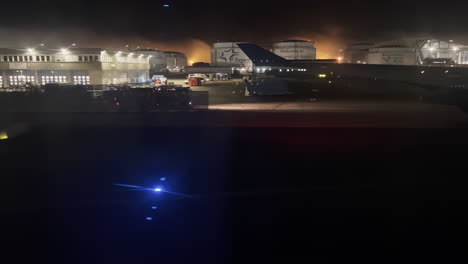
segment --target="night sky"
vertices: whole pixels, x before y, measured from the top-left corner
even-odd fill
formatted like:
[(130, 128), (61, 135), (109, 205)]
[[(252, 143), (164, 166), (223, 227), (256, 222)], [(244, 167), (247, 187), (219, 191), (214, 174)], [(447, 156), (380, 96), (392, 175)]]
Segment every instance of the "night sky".
[[(75, 41), (82, 46), (123, 46), (128, 43), (135, 46), (186, 51), (191, 58), (202, 49), (205, 54), (211, 43), (218, 41), (249, 41), (268, 47), (271, 42), (291, 38), (311, 39), (317, 41), (318, 57), (334, 56), (333, 51), (340, 48), (344, 43), (355, 41), (376, 41), (416, 36), (432, 36), (438, 38), (449, 38), (459, 42), (468, 42), (468, 4), (463, 2), (457, 3), (439, 1), (438, 5), (427, 1), (375, 1), (371, 2), (359, 1), (304, 1), (296, 0), (282, 1), (248, 0), (226, 1), (204, 0), (195, 1), (181, 0), (126, 1), (119, 3), (115, 1), (51, 1), (46, 2), (29, 1), (3, 3), (0, 28), (2, 46), (31, 45), (35, 43), (45, 42), (51, 45), (60, 45)], [(197, 60), (206, 60), (207, 54), (198, 56)], [(162, 4), (170, 4), (170, 8), (164, 8)]]

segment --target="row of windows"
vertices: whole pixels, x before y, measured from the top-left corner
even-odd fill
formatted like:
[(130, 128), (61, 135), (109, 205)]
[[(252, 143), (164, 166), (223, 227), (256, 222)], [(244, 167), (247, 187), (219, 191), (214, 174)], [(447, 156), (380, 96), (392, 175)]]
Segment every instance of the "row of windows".
[[(52, 56), (48, 56), (42, 55), (34, 56), (30, 55), (28, 56), (3, 56), (3, 61), (6, 62), (49, 62), (54, 61), (54, 57)], [(83, 60), (84, 62), (91, 61), (99, 61), (99, 56), (93, 55), (95, 56), (78, 56), (78, 61), (82, 62)], [(57, 58), (57, 61), (60, 61), (62, 59)], [(76, 56), (75, 59), (76, 61)]]
[(9, 79), (10, 85), (22, 85), (28, 83), (34, 83), (35, 79), (34, 76), (27, 76), (22, 75), (18, 76), (9, 76)]
[(83, 61), (87, 62), (88, 61), (97, 61), (99, 60), (99, 56), (78, 56), (78, 61), (82, 62)]
[(50, 83), (66, 83), (67, 81), (67, 80), (66, 76), (42, 76), (41, 79), (41, 84), (44, 85)]
[[(35, 77), (33, 76), (20, 75), (18, 76), (9, 76), (9, 85), (14, 86), (23, 85), (27, 83), (35, 83)], [(42, 85), (50, 83), (65, 83), (68, 81), (67, 80), (66, 76), (41, 76), (41, 83)], [(73, 84), (80, 85), (89, 85), (90, 83), (90, 77), (88, 76), (73, 76)], [(4, 88), (3, 80), (3, 76), (0, 75), (0, 88)]]
[[(19, 55), (14, 55), (10, 56), (0, 56), (0, 60), (4, 62), (51, 62), (55, 61), (59, 62), (61, 61), (72, 62), (76, 61), (81, 62), (93, 62), (98, 61), (109, 62), (113, 62), (113, 57), (106, 55), (84, 55), (76, 56), (72, 55), (68, 56), (60, 56), (38, 55), (29, 55), (25, 56)], [(117, 62), (138, 63), (146, 62), (148, 58), (141, 57), (137, 57), (117, 56)]]
[(45, 61), (50, 62), (51, 60), (51, 56), (45, 56), (41, 55), (43, 56), (3, 56), (3, 61), (6, 62), (30, 62), (35, 61), (39, 62), (40, 61), (44, 62)]
[(77, 85), (89, 85), (90, 83), (90, 77), (88, 76), (73, 76), (73, 83)]

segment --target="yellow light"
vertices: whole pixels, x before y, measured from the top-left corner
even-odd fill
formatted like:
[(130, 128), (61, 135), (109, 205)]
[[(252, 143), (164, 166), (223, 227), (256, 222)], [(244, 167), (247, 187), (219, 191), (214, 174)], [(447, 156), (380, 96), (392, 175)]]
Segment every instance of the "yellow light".
[(8, 135), (7, 135), (6, 131), (0, 131), (0, 140), (4, 140), (8, 139)]
[(326, 78), (326, 74), (319, 74), (318, 77), (321, 78)]
[(193, 65), (194, 61), (192, 60), (189, 61), (190, 65)]

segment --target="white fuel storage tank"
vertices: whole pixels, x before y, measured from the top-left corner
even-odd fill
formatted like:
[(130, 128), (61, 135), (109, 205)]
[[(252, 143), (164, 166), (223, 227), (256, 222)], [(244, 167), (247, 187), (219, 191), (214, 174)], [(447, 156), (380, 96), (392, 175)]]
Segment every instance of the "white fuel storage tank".
[(279, 42), (273, 44), (272, 52), (279, 56), (284, 58), (288, 60), (316, 60), (316, 49), (314, 43), (315, 42), (303, 40), (287, 40)]

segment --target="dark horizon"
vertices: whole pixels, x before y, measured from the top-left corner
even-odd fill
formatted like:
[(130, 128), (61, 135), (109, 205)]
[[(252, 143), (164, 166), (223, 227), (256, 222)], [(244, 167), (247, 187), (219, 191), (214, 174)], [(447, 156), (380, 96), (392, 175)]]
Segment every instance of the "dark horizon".
[[(273, 42), (288, 39), (303, 39), (316, 41), (318, 58), (334, 57), (336, 52), (346, 43), (358, 41), (368, 41), (372, 42), (409, 37), (433, 37), (443, 39), (452, 39), (456, 42), (464, 43), (468, 42), (468, 35), (464, 35), (468, 23), (463, 13), (468, 4), (464, 3), (452, 4), (448, 6), (429, 4), (421, 1), (413, 2), (398, 1), (373, 3), (327, 2), (313, 3), (297, 0), (275, 3), (268, 1), (251, 1), (221, 2), (212, 0), (190, 1), (177, 0), (159, 1), (137, 1), (122, 4), (104, 1), (97, 2), (87, 1), (70, 4), (66, 2), (55, 1), (49, 2), (45, 5), (37, 2), (26, 3), (20, 6), (5, 5), (1, 21), (0, 33), (5, 37), (0, 42), (1, 47), (18, 46), (28, 46), (40, 43), (45, 43), (52, 46), (66, 45), (74, 42), (83, 47), (98, 46), (119, 48), (129, 44), (134, 47), (181, 51), (186, 53), (191, 60), (202, 61), (209, 59), (209, 46), (215, 41), (246, 41), (267, 47)], [(35, 12), (24, 12), (24, 5)], [(168, 9), (162, 6), (169, 3)]]

